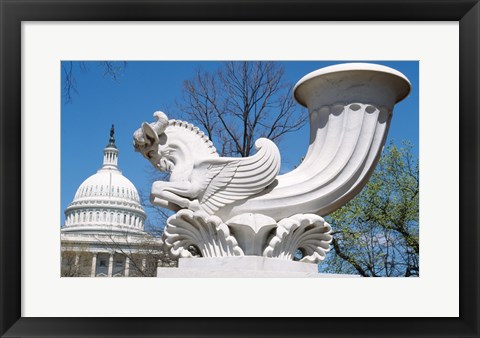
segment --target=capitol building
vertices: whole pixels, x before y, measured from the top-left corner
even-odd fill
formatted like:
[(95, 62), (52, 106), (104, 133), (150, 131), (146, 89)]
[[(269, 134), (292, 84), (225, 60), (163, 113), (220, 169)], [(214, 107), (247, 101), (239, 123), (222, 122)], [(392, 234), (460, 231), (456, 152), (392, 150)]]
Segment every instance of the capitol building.
[(144, 231), (146, 214), (141, 205), (139, 195), (137, 190), (130, 180), (123, 176), (118, 166), (118, 158), (119, 152), (115, 144), (114, 133), (114, 127), (112, 126), (108, 145), (104, 148), (103, 164), (97, 172), (88, 178), (79, 186), (72, 201), (65, 210), (65, 222), (61, 229), (61, 275), (65, 277), (85, 276), (96, 277), (117, 277), (156, 276), (157, 266), (164, 265), (165, 258), (161, 249), (162, 243), (160, 239), (152, 236)]

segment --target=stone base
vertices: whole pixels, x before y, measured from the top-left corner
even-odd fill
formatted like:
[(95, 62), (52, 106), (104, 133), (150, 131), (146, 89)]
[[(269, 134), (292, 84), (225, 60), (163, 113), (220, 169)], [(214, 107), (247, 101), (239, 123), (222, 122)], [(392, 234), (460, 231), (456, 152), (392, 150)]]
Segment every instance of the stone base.
[(321, 274), (317, 273), (317, 264), (299, 262), (256, 256), (238, 256), (240, 257), (205, 258), (180, 258), (178, 268), (167, 268), (159, 267), (157, 270), (157, 277), (164, 278), (226, 278), (230, 277), (239, 278), (325, 278), (352, 277), (359, 277), (355, 275)]

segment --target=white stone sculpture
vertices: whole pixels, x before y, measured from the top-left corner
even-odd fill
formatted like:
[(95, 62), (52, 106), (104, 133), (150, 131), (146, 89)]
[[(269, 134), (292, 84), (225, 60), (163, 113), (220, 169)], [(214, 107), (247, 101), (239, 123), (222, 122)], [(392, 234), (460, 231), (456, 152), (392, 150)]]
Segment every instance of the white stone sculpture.
[(220, 158), (211, 141), (197, 128), (186, 122), (168, 119), (163, 112), (155, 112), (156, 122), (143, 124), (134, 134), (134, 147), (158, 169), (171, 172), (170, 182), (156, 181), (152, 186), (151, 203), (178, 212), (168, 219), (164, 235), (172, 254), (178, 257), (194, 257), (260, 256), (288, 260), (296, 259), (313, 264), (323, 260), (331, 242), (330, 227), (321, 217), (339, 208), (360, 192), (370, 177), (378, 161), (386, 139), (394, 105), (408, 95), (410, 88), (409, 80), (398, 71), (381, 65), (361, 63), (351, 63), (322, 68), (303, 77), (294, 88), (294, 98), (309, 110), (310, 133), (310, 145), (303, 162), (294, 170), (284, 175), (278, 175), (280, 167), (280, 154), (275, 144), (267, 139), (259, 139), (256, 143), (257, 154), (246, 158)]
[(276, 145), (268, 139), (261, 138), (256, 141), (255, 146), (258, 151), (254, 156), (243, 158), (237, 158), (219, 157), (211, 141), (197, 128), (186, 122), (168, 119), (163, 112), (155, 112), (157, 122), (151, 124), (143, 123), (142, 128), (135, 132), (135, 148), (143, 154), (158, 170), (171, 172), (169, 182), (158, 181), (153, 184), (151, 197), (153, 203), (176, 211), (183, 208), (194, 210), (202, 210), (210, 215), (214, 215), (221, 209), (238, 201), (244, 200), (256, 194), (262, 193), (276, 178), (280, 169), (280, 154)]

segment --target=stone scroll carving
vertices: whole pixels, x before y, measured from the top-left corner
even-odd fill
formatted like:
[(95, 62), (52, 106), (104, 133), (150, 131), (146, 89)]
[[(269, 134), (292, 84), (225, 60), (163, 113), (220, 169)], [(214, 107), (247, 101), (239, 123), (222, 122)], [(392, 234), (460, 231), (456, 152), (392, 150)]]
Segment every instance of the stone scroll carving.
[(332, 240), (332, 236), (330, 235), (331, 229), (330, 225), (320, 216), (312, 214), (298, 214), (291, 217), (283, 219), (279, 222), (274, 236), (270, 239), (268, 244), (263, 253), (264, 256), (290, 260), (294, 260), (297, 252), (300, 251), (302, 256), (299, 260), (303, 262), (316, 263), (324, 259), (326, 254), (331, 249), (329, 244)]
[(331, 228), (321, 217), (339, 208), (360, 192), (370, 177), (378, 161), (386, 139), (394, 105), (408, 95), (410, 88), (409, 80), (401, 73), (388, 67), (372, 64), (354, 63), (327, 67), (308, 74), (297, 83), (294, 89), (295, 100), (309, 109), (310, 144), (303, 162), (294, 171), (278, 176), (281, 162), (279, 149), (272, 141), (262, 138), (255, 142), (257, 152), (251, 157), (242, 158), (220, 157), (209, 138), (196, 127), (187, 122), (169, 119), (163, 112), (155, 112), (155, 122), (145, 123), (134, 133), (134, 147), (159, 170), (170, 172), (170, 180), (154, 182), (151, 192), (151, 203), (178, 212), (168, 219), (164, 238), (173, 255), (184, 257), (196, 256), (213, 257), (252, 255), (292, 260), (301, 251), (301, 261), (315, 263), (323, 259), (330, 248)]
[(228, 226), (219, 218), (215, 216), (210, 216), (204, 212), (200, 211), (194, 212), (190, 210), (181, 210), (177, 213), (169, 218), (167, 227), (164, 232), (165, 243), (174, 257), (181, 257), (183, 258), (196, 256), (209, 257), (243, 256), (243, 252), (236, 240), (230, 233)]

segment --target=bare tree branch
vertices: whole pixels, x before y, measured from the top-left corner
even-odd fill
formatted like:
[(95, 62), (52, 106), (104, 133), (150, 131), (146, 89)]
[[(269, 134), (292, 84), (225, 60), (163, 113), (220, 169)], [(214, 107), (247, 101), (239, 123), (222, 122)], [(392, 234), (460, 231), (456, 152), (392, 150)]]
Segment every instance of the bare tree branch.
[(198, 71), (193, 79), (184, 82), (184, 91), (183, 100), (179, 105), (185, 119), (197, 123), (204, 128), (209, 137), (216, 144), (221, 145), (222, 156), (250, 156), (254, 146), (254, 141), (261, 137), (267, 137), (278, 142), (282, 135), (299, 129), (305, 124), (307, 117), (306, 110), (297, 110), (289, 91), (290, 85), (282, 82), (284, 70), (274, 62), (225, 62), (216, 73)]
[[(79, 94), (76, 78), (76, 72), (79, 71), (85, 72), (89, 71), (89, 64), (92, 62), (78, 61), (62, 61), (62, 68), (63, 73), (62, 82), (62, 96), (64, 100), (64, 103), (68, 104), (73, 102), (73, 97), (75, 94)], [(119, 82), (120, 77), (125, 71), (127, 65), (127, 61), (99, 61), (98, 65), (102, 70), (103, 76), (111, 79), (116, 82)]]

